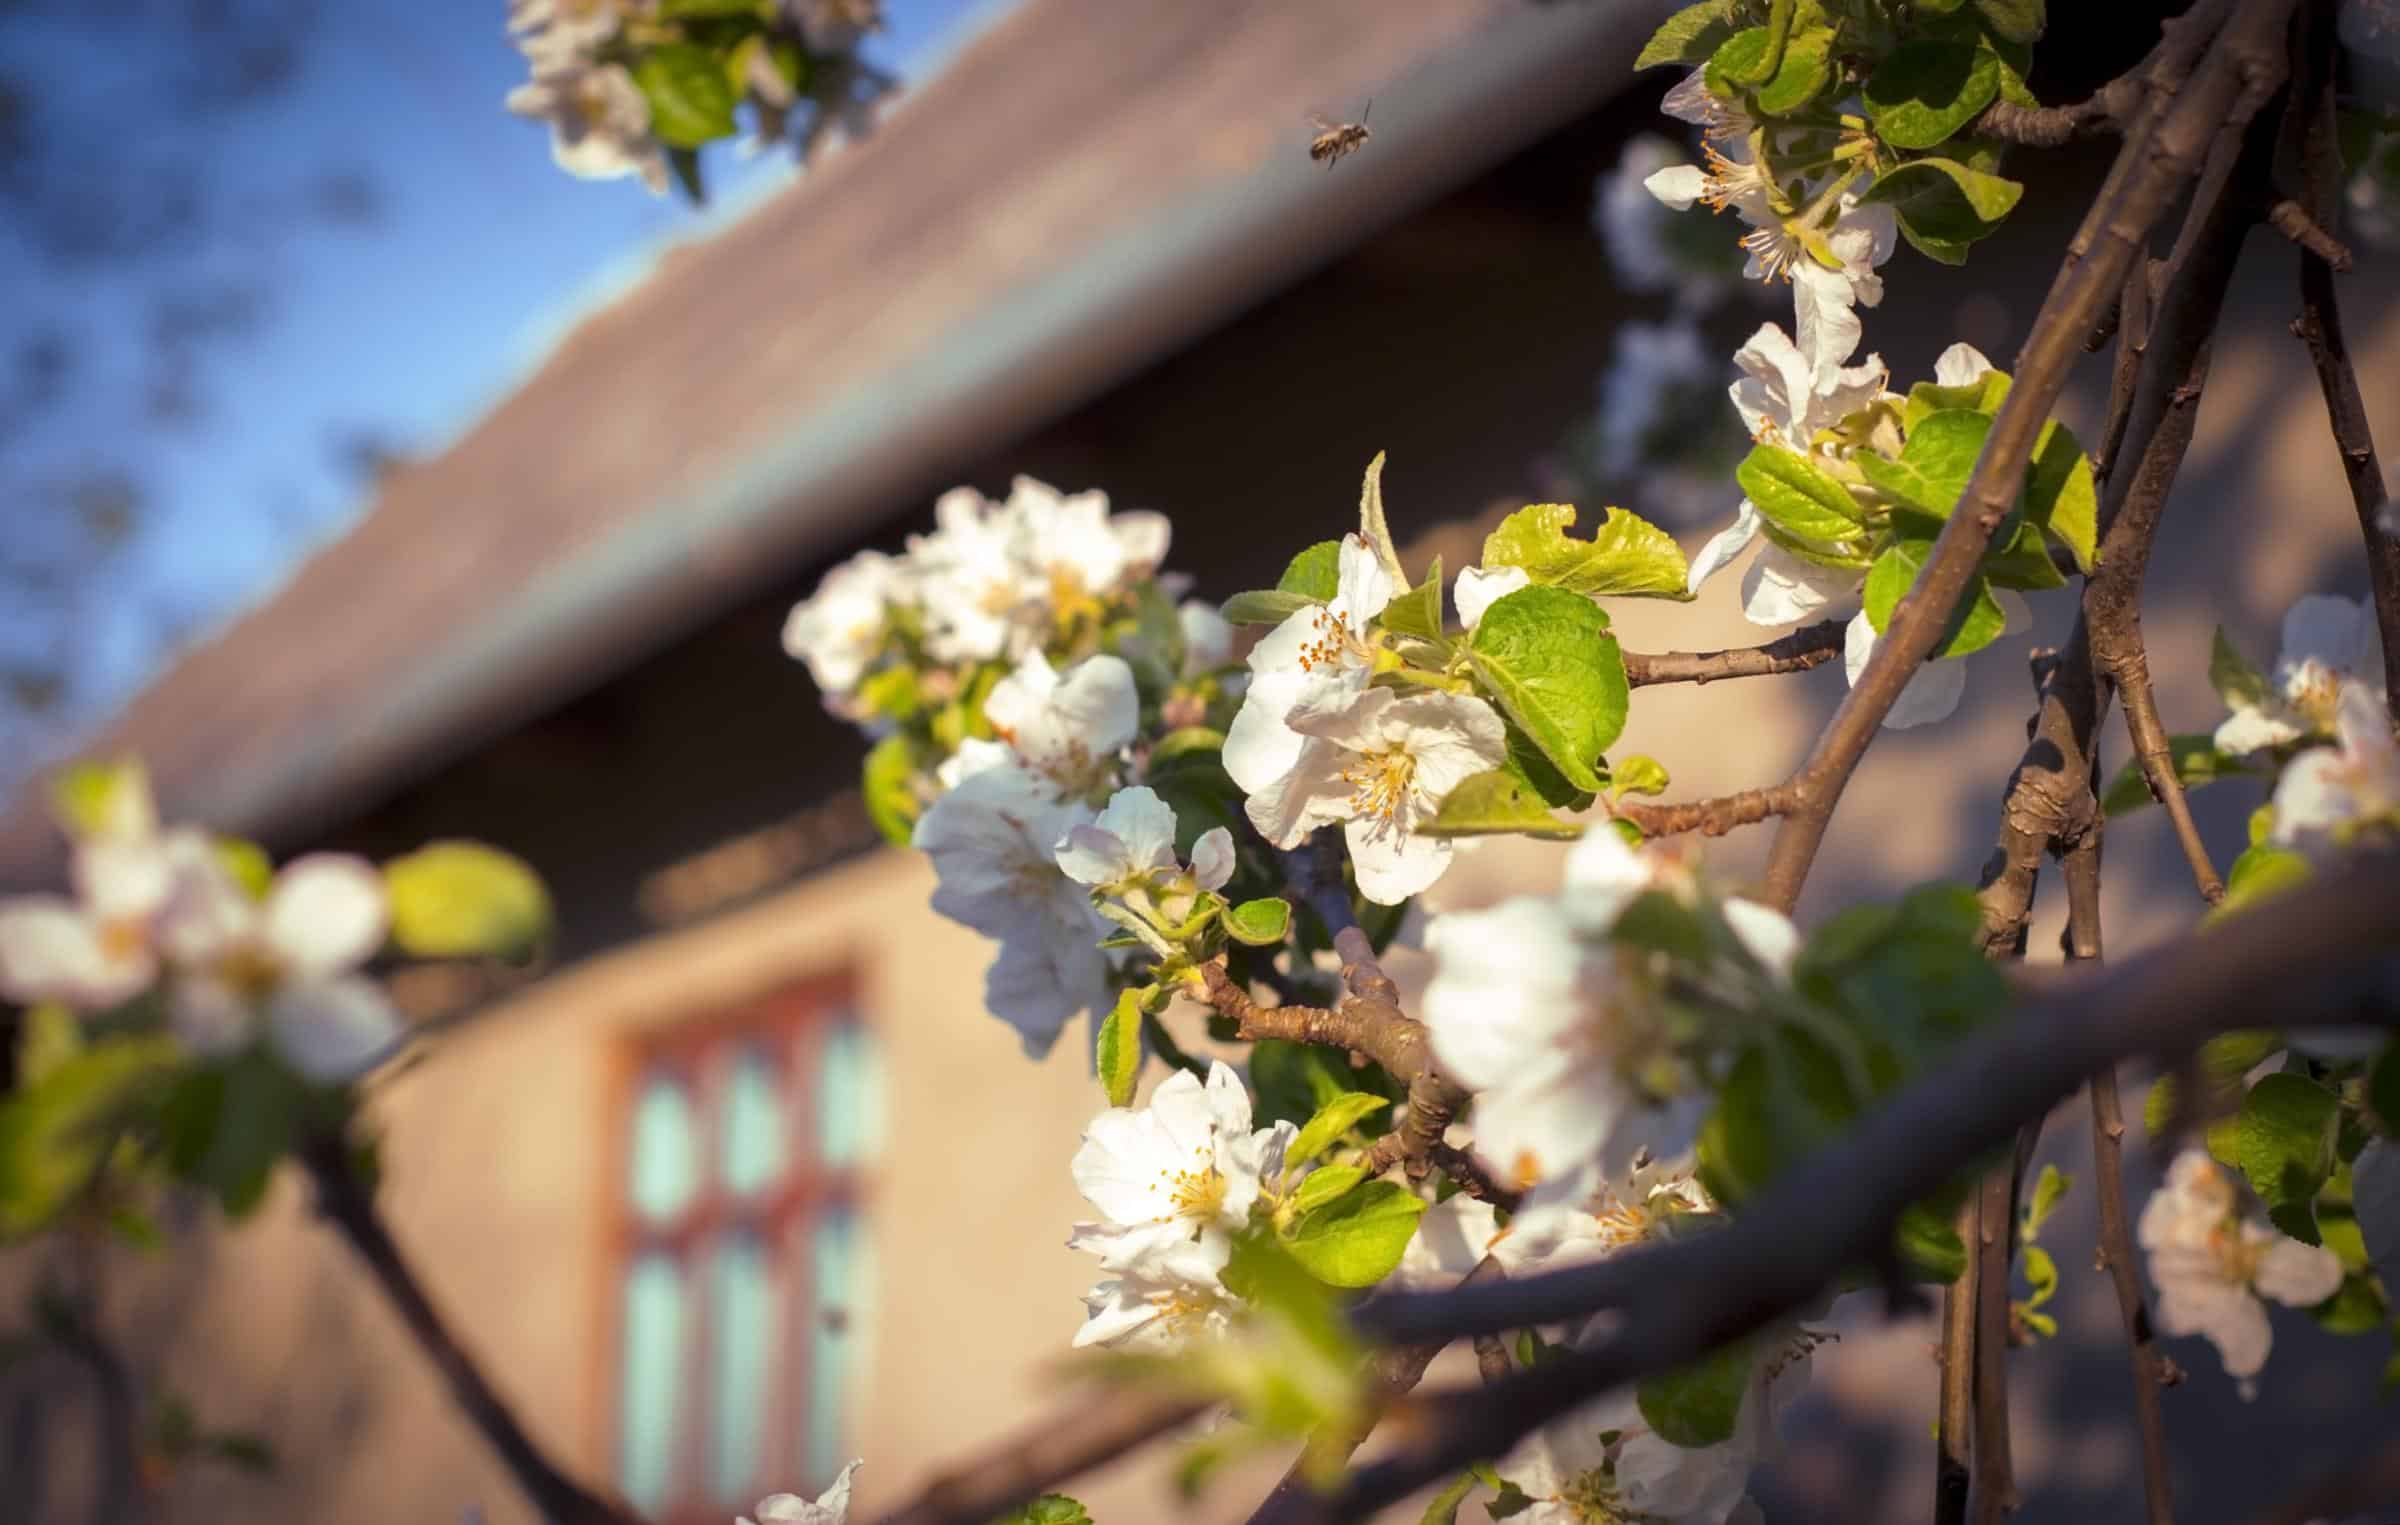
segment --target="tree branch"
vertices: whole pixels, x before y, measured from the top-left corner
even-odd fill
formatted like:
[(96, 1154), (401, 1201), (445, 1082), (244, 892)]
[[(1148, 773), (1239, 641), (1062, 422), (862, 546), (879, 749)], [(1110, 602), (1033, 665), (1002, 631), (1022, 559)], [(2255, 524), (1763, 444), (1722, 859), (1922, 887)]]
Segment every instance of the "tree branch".
[(639, 1516), (573, 1482), (546, 1457), (444, 1322), (391, 1237), (376, 1208), (371, 1188), (355, 1173), (346, 1139), (336, 1133), (309, 1140), (298, 1155), (317, 1188), (320, 1210), (347, 1239), (430, 1361), (442, 1373), (456, 1402), (502, 1460), (529, 1501), (553, 1525), (640, 1525)]
[[(1943, 1291), (1943, 1339), (1940, 1348), (1940, 1387), (1937, 1416), (1937, 1462), (1935, 1482), (1935, 1525), (1964, 1525), (1972, 1484), (1972, 1422), (1976, 1293), (1978, 1257), (1968, 1256), (1960, 1276)], [(1977, 1235), (1978, 1202), (1971, 1198), (1960, 1212), (1955, 1226), (1963, 1243), (1974, 1243)]]
[(1710, 837), (1720, 836), (1737, 827), (1785, 815), (1798, 808), (1802, 797), (1797, 784), (1790, 783), (1702, 800), (1668, 804), (1650, 804), (1632, 800), (1618, 800), (1608, 807), (1614, 815), (1633, 822), (1649, 839), (1697, 830)]
[(1704, 684), (1726, 678), (1772, 675), (1811, 669), (1839, 655), (1844, 645), (1845, 623), (1837, 619), (1810, 624), (1763, 645), (1707, 652), (1623, 653), (1629, 685), (1633, 687), (1673, 683)]
[[(2017, 500), (2027, 463), (2084, 340), (2116, 295), (2155, 225), (2187, 184), (2200, 174), (2224, 124), (2246, 125), (2284, 77), (2283, 31), (2295, 0), (2243, 0), (2187, 81), (2145, 109), (2068, 252), (2018, 360), (2010, 392), (1996, 418), (1960, 501), (1866, 666), (1793, 782), (1800, 789), (1800, 806), (1785, 816), (1770, 851), (1765, 899), (1788, 912), (1796, 901), (1842, 792), (1901, 690), (1931, 653), (2000, 523)], [(2205, 16), (2185, 16), (2167, 39), (2179, 48)]]

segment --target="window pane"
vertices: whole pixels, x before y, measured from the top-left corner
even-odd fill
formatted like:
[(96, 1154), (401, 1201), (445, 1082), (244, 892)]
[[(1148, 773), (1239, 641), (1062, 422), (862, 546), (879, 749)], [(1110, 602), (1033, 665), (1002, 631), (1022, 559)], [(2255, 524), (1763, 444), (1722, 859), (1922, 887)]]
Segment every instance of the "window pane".
[(619, 1484), (630, 1501), (644, 1513), (655, 1513), (665, 1499), (672, 1481), (679, 1364), (683, 1339), (684, 1299), (679, 1270), (668, 1256), (654, 1253), (637, 1260), (624, 1283), (622, 1364), (619, 1427)]
[(742, 1234), (723, 1241), (715, 1257), (711, 1292), (712, 1350), (710, 1473), (712, 1495), (729, 1506), (749, 1503), (757, 1493), (760, 1440), (767, 1421), (769, 1360), (773, 1349), (774, 1301), (766, 1255), (754, 1235)]
[(747, 1047), (739, 1055), (728, 1079), (723, 1104), (722, 1175), (726, 1188), (739, 1196), (769, 1184), (782, 1170), (785, 1148), (783, 1113), (774, 1064), (760, 1048)]
[(692, 1105), (686, 1088), (672, 1075), (654, 1073), (646, 1079), (632, 1117), (628, 1191), (632, 1204), (640, 1215), (655, 1220), (673, 1216), (689, 1202), (697, 1187), (697, 1162), (692, 1131)]
[(873, 1157), (881, 1143), (883, 1103), (880, 1057), (870, 1031), (862, 1023), (846, 1022), (828, 1029), (822, 1044), (817, 1111), (820, 1122), (819, 1152), (825, 1165), (835, 1167), (857, 1165)]
[(814, 1303), (810, 1327), (809, 1388), (802, 1449), (810, 1488), (826, 1485), (852, 1457), (851, 1420), (860, 1398), (859, 1384), (871, 1329), (869, 1246), (857, 1213), (846, 1207), (834, 1207), (816, 1222), (811, 1250)]

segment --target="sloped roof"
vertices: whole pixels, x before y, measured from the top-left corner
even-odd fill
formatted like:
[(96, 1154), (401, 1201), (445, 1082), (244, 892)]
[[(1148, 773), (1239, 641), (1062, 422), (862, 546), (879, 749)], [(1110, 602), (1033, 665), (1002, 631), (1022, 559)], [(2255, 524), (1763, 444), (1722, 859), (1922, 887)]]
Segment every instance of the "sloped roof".
[[(443, 455), (398, 471), (359, 526), (309, 560), (281, 590), (180, 659), (93, 741), (92, 753), (145, 755), (168, 813), (288, 844), (358, 813), (423, 773), (667, 644), (701, 620), (936, 487), (949, 464), (1030, 429), (1090, 397), (1624, 87), (1630, 60), (1667, 0), (1222, 0), (1206, 5), (1129, 5), (1120, 0), (1026, 0), (856, 145), (720, 235), (667, 256), (648, 280), (580, 325), (528, 382)], [(0, 884), (47, 877), (59, 851), (34, 799), (0, 819)], [(1306, 158), (1308, 110), (1353, 110), (1372, 99), (1372, 146), (1330, 171)]]

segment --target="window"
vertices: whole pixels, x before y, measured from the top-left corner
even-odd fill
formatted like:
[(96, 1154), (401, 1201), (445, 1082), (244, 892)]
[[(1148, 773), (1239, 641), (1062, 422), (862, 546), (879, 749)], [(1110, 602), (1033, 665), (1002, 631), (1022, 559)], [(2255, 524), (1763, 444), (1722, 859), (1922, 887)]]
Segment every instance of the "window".
[(874, 1282), (859, 1183), (879, 1144), (881, 1089), (875, 1046), (843, 984), (801, 985), (732, 1015), (646, 1035), (633, 1049), (619, 1118), (611, 1291), (616, 1381), (612, 1426), (617, 1485), (640, 1512), (663, 1522), (722, 1522), (770, 1491), (816, 1492), (850, 1459)]

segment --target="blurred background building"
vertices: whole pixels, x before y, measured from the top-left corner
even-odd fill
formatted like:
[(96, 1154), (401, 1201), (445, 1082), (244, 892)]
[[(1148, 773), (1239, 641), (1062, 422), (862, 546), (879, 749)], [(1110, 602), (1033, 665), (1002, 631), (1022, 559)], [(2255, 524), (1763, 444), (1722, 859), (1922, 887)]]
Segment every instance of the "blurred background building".
[[(906, 5), (920, 77), (875, 134), (786, 188), (761, 181), (706, 233), (618, 274), (510, 391), (440, 449), (371, 452), (369, 510), (210, 635), (186, 642), (115, 718), (67, 733), (148, 757), (167, 809), (271, 842), (392, 853), (439, 835), (485, 836), (528, 856), (556, 892), (564, 937), (538, 980), (420, 979), (402, 992), (439, 1038), (376, 1088), (390, 1216), (439, 1304), (552, 1454), (666, 1521), (722, 1520), (769, 1490), (813, 1491), (854, 1454), (867, 1509), (1040, 1413), (1093, 1271), (1063, 1240), (1080, 1207), (1063, 1165), (1100, 1098), (1075, 1034), (1039, 1066), (979, 1007), (986, 944), (929, 912), (923, 861), (875, 846), (853, 787), (860, 748), (777, 645), (783, 612), (833, 561), (920, 528), (939, 489), (1026, 473), (1172, 516), (1175, 565), (1216, 595), (1270, 581), (1294, 545), (1347, 527), (1364, 461), (1387, 448), (1393, 519), (1463, 565), (1487, 517), (1575, 477), (1618, 335), (1663, 300), (1619, 287), (1591, 218), (1595, 179), (1660, 118), (1629, 60), (1667, 5), (1596, 0), (1350, 0), (1199, 6), (1027, 0), (970, 18)], [(111, 1327), (135, 1376), (193, 1394), (210, 1423), (271, 1436), (275, 1476), (196, 1470), (141, 1497), (110, 1485), (90, 1372), (50, 1355), (0, 1373), (0, 1515), (38, 1520), (211, 1520), (530, 1521), (529, 1512), (293, 1179), (243, 1228), (182, 1212), (172, 1258), (105, 1257)], [(2292, 252), (2261, 234), (2244, 266), (2146, 625), (2176, 728), (2214, 724), (2201, 653), (2220, 620), (2265, 654), (2282, 607), (2301, 590), (2359, 591), (2354, 523), (2303, 354), (2282, 328), (2295, 307)], [(1959, 717), (1880, 740), (1845, 803), (1804, 910), (1981, 866), (2032, 691), (2020, 664), (1978, 659)], [(1863, 1323), (1827, 1354), (1765, 1497), (1776, 1521), (1919, 1520), (1931, 1489), (1932, 1325)], [(2032, 1519), (2128, 1518), (2139, 1492), (2111, 1295), (2066, 1253), (2061, 1339), (2015, 1358), (2019, 1467)], [(2095, 144), (2040, 158), (2024, 208), (1959, 279), (1900, 253), (1867, 339), (1906, 377), (1960, 336), (2008, 363), (2106, 159)], [(1823, 670), (1771, 685), (1646, 690), (1623, 746), (1660, 757), (1688, 796), (1781, 778), (1842, 691)], [(2168, 1404), (2170, 1430), (2198, 1443), (2240, 1425), (2246, 1455), (2339, 1455), (2386, 1353), (2285, 1321), (2259, 1404), (2246, 1411), (2204, 1351)], [(539, 166), (540, 196), (609, 205), (619, 249), (671, 218), (628, 188), (573, 185), (449, 58), (442, 26), (496, 29), (498, 14), (459, 3), (394, 45), (502, 150)], [(2162, 823), (2138, 816), (2110, 834), (2111, 943), (2130, 950), (2190, 917)], [(2035, 86), (2073, 99), (2147, 47), (2154, 7), (2060, 7)], [(2391, 261), (2367, 257), (2344, 291), (2378, 433), (2400, 441), (2400, 315)], [(1619, 610), (1627, 645), (1652, 650), (1755, 642), (1723, 583), (1694, 604)], [(378, 366), (377, 327), (415, 321), (360, 281), (357, 343), (277, 356), (293, 389)], [(2177, 1460), (2183, 1487), (2229, 1517), (2280, 1495), (2282, 1477), (2192, 1445)], [(1445, 904), (1489, 901), (1553, 872), (1547, 849), (1487, 846), (1439, 887)], [(54, 876), (59, 849), (24, 789), (0, 823), (0, 888)], [(1170, 1516), (1157, 1457), (1076, 1489), (1108, 1524)], [(441, 268), (509, 261), (519, 235), (498, 211), (406, 256)], [(1308, 109), (1343, 115), (1373, 99), (1373, 142), (1330, 172), (1306, 157)], [(1735, 299), (1707, 321), (1717, 355), (1784, 311)], [(2197, 797), (2204, 826), (2230, 843), (2255, 800), (2231, 785)], [(1224, 1480), (1191, 1517), (1244, 1518), (1264, 1481)], [(88, 645), (92, 605), (66, 602), (28, 628)], [(1730, 490), (1672, 524), (1691, 546), (1733, 508)], [(481, 288), (497, 323), (521, 327), (529, 288)], [(2036, 642), (2063, 638), (2072, 605), (2038, 598)], [(2068, 1110), (2049, 1147), (2074, 1169), (2082, 1118)], [(175, 532), (191, 557), (219, 530), (203, 513)], [(1707, 388), (1687, 426), (1716, 429), (1730, 410)], [(2089, 1236), (2088, 1192), (2051, 1233)], [(10, 1297), (41, 1268), (0, 1254)], [(2096, 373), (2066, 411), (2093, 421)]]

